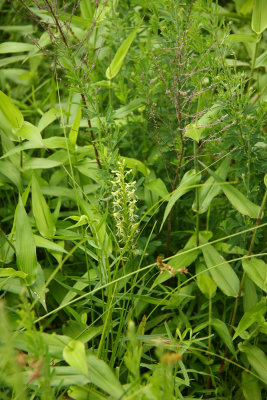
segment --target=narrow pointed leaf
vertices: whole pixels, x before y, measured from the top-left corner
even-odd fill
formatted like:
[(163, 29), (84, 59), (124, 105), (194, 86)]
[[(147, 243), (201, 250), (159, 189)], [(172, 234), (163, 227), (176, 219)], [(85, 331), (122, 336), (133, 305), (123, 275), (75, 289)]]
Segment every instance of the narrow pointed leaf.
[(87, 358), (88, 362), (88, 366), (90, 378), (91, 382), (99, 388), (111, 395), (113, 399), (117, 399), (118, 400), (123, 398), (124, 392), (123, 388), (119, 381), (114, 374), (108, 365), (103, 361), (99, 359), (94, 355), (89, 355)]
[(211, 109), (201, 116), (197, 121), (193, 123), (188, 125), (185, 130), (185, 136), (190, 138), (198, 142), (209, 134), (209, 129), (211, 124), (212, 124), (218, 119), (218, 115), (220, 112), (222, 108), (220, 104), (216, 104), (211, 107)]
[(124, 41), (119, 48), (116, 53), (110, 65), (107, 69), (106, 71), (106, 75), (107, 79), (111, 80), (112, 79), (117, 75), (121, 68), (123, 64), (124, 59), (134, 39), (135, 38), (139, 28), (139, 25), (138, 27), (134, 29)]
[(230, 336), (229, 330), (226, 325), (222, 320), (218, 319), (212, 319), (211, 322), (211, 324), (216, 331), (217, 333), (228, 348), (234, 356), (236, 356), (234, 347), (231, 335)]
[(202, 252), (208, 269), (213, 279), (225, 295), (236, 297), (239, 290), (240, 284), (239, 280), (235, 272), (230, 265), (217, 251), (212, 245), (208, 245), (202, 248)]
[[(199, 208), (198, 212), (201, 214), (207, 211), (214, 197), (215, 197), (221, 192), (221, 188), (217, 181), (212, 176), (208, 178), (208, 179), (200, 189), (199, 192)], [(215, 172), (221, 179), (221, 181), (225, 181), (229, 168), (231, 160), (231, 158), (230, 157), (226, 157)], [(196, 202), (195, 200), (192, 206), (192, 207), (194, 211), (197, 211), (196, 206)]]
[(48, 111), (44, 113), (39, 121), (38, 126), (38, 128), (40, 132), (42, 131), (53, 122), (61, 115), (61, 111), (57, 109), (53, 108)]
[(163, 219), (160, 230), (161, 229), (169, 214), (172, 208), (178, 199), (186, 193), (193, 189), (199, 182), (201, 178), (201, 174), (200, 173), (196, 173), (194, 169), (193, 170), (187, 171), (183, 177), (179, 185), (169, 198), (167, 206), (165, 210)]
[(203, 163), (199, 161), (200, 164), (206, 168), (212, 177), (220, 184), (223, 191), (226, 196), (230, 202), (233, 206), (235, 208), (242, 214), (246, 215), (252, 218), (257, 218), (259, 214), (260, 208), (259, 206), (253, 203), (248, 199), (237, 189), (233, 186), (229, 184), (226, 182), (222, 182), (221, 178)]
[(42, 138), (40, 131), (37, 127), (30, 123), (26, 121), (24, 121), (22, 125), (19, 129), (14, 132), (17, 137), (25, 139), (37, 144), (43, 145)]
[(84, 344), (81, 342), (76, 340), (72, 340), (64, 349), (63, 352), (63, 356), (66, 362), (72, 367), (84, 375), (88, 377), (89, 375), (87, 362), (86, 357)]
[(249, 260), (248, 258), (243, 259), (242, 261), (242, 265), (244, 269), (244, 270), (251, 280), (259, 287), (267, 293), (267, 264), (262, 260), (261, 260), (254, 257)]
[(1, 90), (0, 93), (0, 109), (8, 122), (11, 126), (11, 127), (15, 129), (19, 129), (22, 125), (24, 120), (22, 113), (20, 111), (14, 104), (7, 95), (5, 95)]
[(255, 377), (248, 373), (244, 371), (243, 373), (242, 371), (242, 390), (245, 400), (262, 400), (261, 391), (260, 387), (259, 382)]
[(72, 145), (76, 145), (78, 136), (79, 128), (82, 114), (81, 109), (81, 107), (79, 107), (74, 121), (71, 129), (69, 135), (69, 140)]
[(53, 237), (55, 233), (55, 225), (51, 214), (49, 208), (41, 191), (37, 179), (33, 173), (32, 180), (32, 205), (33, 213), (35, 218), (36, 224), (41, 235), (48, 239)]
[(252, 307), (247, 311), (245, 313), (241, 319), (238, 325), (234, 335), (233, 340), (239, 336), (247, 329), (253, 324), (256, 322), (264, 322), (264, 314), (266, 313), (267, 307), (266, 302), (262, 301)]
[(259, 377), (267, 384), (267, 360), (266, 356), (262, 350), (258, 347), (250, 344), (239, 344), (239, 347), (240, 351), (245, 353), (248, 359), (248, 360), (252, 367), (256, 372)]
[(35, 281), (36, 275), (37, 263), (36, 252), (36, 248), (33, 234), (28, 216), (23, 206), (21, 198), (19, 196), (19, 202), (17, 207), (16, 224), (16, 235), (15, 233), (16, 241), (16, 256), (18, 268), (27, 275), (26, 280), (27, 284), (31, 284)]

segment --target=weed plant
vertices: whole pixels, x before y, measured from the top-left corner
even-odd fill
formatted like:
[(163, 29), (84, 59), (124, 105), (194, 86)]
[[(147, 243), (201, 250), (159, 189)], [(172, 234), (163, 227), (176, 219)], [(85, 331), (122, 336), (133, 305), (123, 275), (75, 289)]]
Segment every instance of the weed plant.
[(260, 400), (266, 398), (267, 371), (266, 346), (266, 219), (264, 212), (266, 200), (266, 39), (267, 16), (264, 1), (160, 0), (104, 0), (96, 1), (16, 0), (12, 2), (1, 0), (0, 5), (1, 17), (0, 72), (0, 125), (1, 147), (0, 170), (1, 221), (0, 234), (0, 399), (93, 399), (136, 400), (209, 399)]

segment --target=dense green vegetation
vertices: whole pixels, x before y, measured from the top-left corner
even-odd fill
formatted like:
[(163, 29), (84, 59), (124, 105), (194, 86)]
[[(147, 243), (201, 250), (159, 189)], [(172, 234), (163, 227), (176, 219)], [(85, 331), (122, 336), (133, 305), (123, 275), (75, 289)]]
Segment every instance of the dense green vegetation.
[(264, 214), (267, 180), (266, 122), (267, 80), (267, 9), (265, 0), (98, 0), (63, 1), (49, 0), (0, 0), (0, 126), (1, 146), (0, 169), (1, 223), (0, 234), (0, 399), (93, 399), (134, 400), (211, 399), (260, 400), (266, 398), (267, 360), (265, 355), (267, 326), (265, 321), (267, 282), (266, 255), (267, 223)]

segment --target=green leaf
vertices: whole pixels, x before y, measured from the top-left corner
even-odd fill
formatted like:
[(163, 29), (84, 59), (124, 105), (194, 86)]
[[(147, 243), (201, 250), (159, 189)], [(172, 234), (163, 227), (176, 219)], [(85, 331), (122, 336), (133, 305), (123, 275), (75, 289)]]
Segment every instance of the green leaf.
[(245, 312), (247, 311), (258, 303), (257, 288), (253, 281), (251, 280), (247, 274), (246, 274), (244, 278), (243, 295), (243, 307)]
[(261, 391), (259, 384), (259, 382), (255, 377), (248, 373), (244, 371), (242, 373), (242, 390), (245, 400), (262, 400)]
[(253, 7), (254, 3), (254, 0), (235, 0), (236, 8), (237, 12), (245, 15), (249, 13)]
[(2, 173), (11, 183), (16, 185), (19, 191), (22, 191), (22, 186), (23, 188), (21, 176), (20, 172), (14, 164), (8, 161), (0, 161), (0, 173)]
[(8, 41), (10, 42), (4, 42), (0, 44), (0, 54), (13, 53), (29, 51), (33, 50), (36, 46), (32, 44), (18, 42), (14, 42)]
[(241, 319), (236, 329), (235, 333), (233, 337), (233, 340), (239, 336), (247, 329), (253, 324), (256, 322), (264, 322), (264, 315), (266, 312), (267, 308), (266, 301), (262, 301), (257, 304), (249, 309), (249, 311), (245, 312), (245, 313)]
[(162, 198), (166, 197), (169, 193), (163, 181), (159, 178), (151, 180), (147, 180), (144, 182), (144, 186), (148, 189)]
[(255, 0), (255, 2), (252, 15), (252, 22), (251, 24), (252, 30), (258, 34), (260, 34), (266, 29), (267, 25), (267, 13), (266, 0)]
[(248, 199), (237, 189), (231, 185), (226, 182), (222, 182), (219, 176), (215, 173), (203, 163), (200, 160), (199, 163), (207, 169), (210, 174), (220, 185), (224, 193), (230, 202), (233, 206), (235, 208), (242, 214), (246, 215), (252, 218), (257, 218), (259, 214), (260, 210), (259, 206), (253, 203)]
[(251, 280), (261, 289), (267, 293), (267, 265), (263, 260), (252, 257), (250, 260), (246, 258), (242, 260), (242, 265), (244, 269), (244, 270)]
[(202, 115), (200, 119), (193, 123), (188, 125), (185, 130), (185, 136), (190, 138), (198, 142), (209, 134), (209, 130), (210, 126), (208, 126), (212, 124), (218, 119), (218, 115), (221, 110), (222, 110), (222, 106), (218, 104), (214, 104), (209, 111)]
[(234, 346), (232, 340), (232, 338), (228, 329), (226, 325), (222, 320), (218, 319), (212, 319), (211, 322), (211, 324), (216, 331), (217, 333), (228, 348), (232, 354), (236, 357)]
[(147, 167), (146, 167), (144, 163), (136, 159), (127, 157), (120, 157), (121, 160), (124, 161), (127, 168), (130, 168), (134, 170), (136, 169), (141, 172), (144, 176), (147, 176), (149, 171)]
[(24, 279), (27, 277), (27, 276), (28, 275), (21, 271), (16, 271), (15, 269), (11, 268), (0, 268), (0, 277), (18, 277)]
[(87, 356), (89, 373), (90, 379), (93, 384), (107, 393), (111, 395), (113, 399), (122, 399), (124, 394), (124, 390), (122, 386), (108, 365), (103, 361), (92, 355)]
[(36, 275), (37, 263), (36, 252), (36, 248), (34, 238), (28, 216), (27, 215), (22, 202), (21, 198), (20, 196), (17, 208), (16, 223), (16, 231), (15, 235), (16, 239), (16, 256), (18, 268), (26, 274), (27, 274), (26, 282), (30, 285), (35, 281)]
[(75, 146), (77, 142), (78, 135), (81, 118), (82, 114), (81, 107), (79, 107), (74, 121), (71, 129), (69, 135), (69, 140), (71, 144)]
[[(211, 176), (207, 180), (201, 188), (200, 187), (199, 194), (199, 211), (198, 209), (199, 214), (201, 214), (207, 211), (213, 198), (217, 196), (221, 191), (221, 188), (217, 181)], [(226, 157), (215, 172), (220, 178), (222, 182), (226, 179), (230, 164), (231, 160), (231, 158), (230, 157)], [(192, 209), (197, 212), (196, 203), (196, 199), (192, 205)]]
[(89, 223), (88, 217), (86, 215), (83, 215), (79, 216), (72, 216), (65, 218), (68, 219), (76, 220), (77, 222), (76, 224), (69, 226), (71, 227), (69, 227), (65, 229), (70, 229), (82, 226), (86, 224), (88, 225)]
[(196, 263), (196, 278), (197, 284), (201, 292), (209, 299), (213, 297), (216, 293), (217, 286), (213, 279), (210, 277), (209, 273), (206, 268), (202, 263)]
[(53, 218), (50, 212), (50, 210), (40, 189), (38, 182), (34, 173), (33, 172), (32, 179), (32, 207), (33, 213), (37, 227), (41, 235), (46, 238), (51, 239), (54, 235), (56, 230)]
[[(238, 294), (240, 284), (239, 280), (235, 272), (230, 265), (217, 251), (212, 245), (207, 245), (201, 249), (208, 269), (213, 279), (225, 295), (236, 297)], [(201, 244), (207, 241), (203, 240), (200, 234)]]
[(200, 173), (196, 173), (194, 169), (193, 170), (187, 171), (184, 175), (179, 185), (176, 189), (171, 195), (168, 201), (168, 203), (164, 213), (163, 220), (160, 229), (162, 229), (162, 227), (168, 216), (172, 208), (178, 199), (186, 193), (193, 189), (199, 182), (201, 178), (201, 174)]
[(37, 264), (36, 277), (36, 279), (34, 283), (30, 286), (31, 292), (34, 298), (37, 299), (44, 308), (47, 313), (46, 300), (46, 293), (49, 289), (44, 289), (45, 287), (45, 280), (44, 273), (40, 265), (41, 264)]
[(142, 106), (147, 103), (146, 102), (145, 99), (141, 98), (139, 98), (132, 100), (130, 103), (123, 107), (114, 111), (113, 118), (116, 119), (124, 118), (125, 117), (138, 108)]
[(14, 132), (17, 137), (20, 138), (26, 139), (34, 143), (38, 144), (43, 145), (42, 138), (40, 131), (37, 127), (26, 121), (24, 121), (20, 129), (19, 129)]
[(267, 65), (267, 50), (258, 57), (257, 58), (255, 64), (255, 68), (266, 67)]
[(14, 104), (7, 95), (5, 95), (1, 90), (0, 93), (0, 109), (8, 122), (11, 126), (11, 127), (15, 129), (19, 129), (22, 125), (24, 120), (22, 113), (20, 111)]
[(49, 125), (57, 119), (61, 115), (61, 111), (57, 109), (53, 108), (48, 111), (44, 113), (39, 121), (38, 126), (38, 128), (40, 132), (42, 131)]
[(258, 35), (251, 33), (253, 34), (230, 34), (227, 39), (229, 40), (227, 41), (234, 43), (238, 42), (247, 43), (257, 43), (259, 40), (260, 39)]
[(117, 51), (110, 65), (107, 69), (106, 71), (106, 75), (107, 79), (111, 80), (112, 79), (117, 75), (121, 68), (123, 64), (124, 59), (132, 43), (135, 38), (139, 28), (139, 27), (135, 28), (123, 42)]
[(34, 239), (35, 241), (36, 247), (43, 248), (57, 252), (66, 253), (68, 252), (61, 246), (57, 244), (52, 241), (46, 239), (40, 236), (36, 235), (34, 235)]
[(264, 353), (261, 349), (256, 346), (249, 344), (244, 344), (240, 343), (238, 347), (239, 347), (240, 351), (245, 353), (247, 357), (249, 362), (260, 378), (267, 384), (267, 359)]
[(57, 167), (58, 166), (63, 164), (59, 161), (56, 161), (45, 158), (36, 158), (32, 157), (26, 161), (23, 166), (23, 171), (25, 171), (31, 169), (45, 169)]
[(89, 377), (89, 373), (88, 368), (84, 345), (81, 341), (73, 340), (64, 348), (63, 352), (63, 356), (66, 362), (73, 368), (80, 372), (84, 375), (88, 377)]

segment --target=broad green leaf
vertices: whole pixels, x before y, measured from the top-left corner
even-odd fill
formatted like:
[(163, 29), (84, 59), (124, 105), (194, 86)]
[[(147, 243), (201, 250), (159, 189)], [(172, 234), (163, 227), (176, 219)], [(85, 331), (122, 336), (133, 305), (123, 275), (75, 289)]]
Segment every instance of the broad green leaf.
[(52, 160), (45, 158), (38, 158), (30, 157), (23, 165), (23, 171), (25, 171), (31, 169), (44, 169), (53, 168), (58, 166), (62, 164), (61, 162)]
[(247, 274), (246, 274), (244, 278), (243, 295), (243, 307), (245, 312), (247, 311), (258, 303), (257, 287), (256, 287), (255, 283), (251, 280)]
[(82, 114), (81, 109), (81, 107), (79, 107), (74, 121), (71, 129), (69, 135), (69, 140), (71, 144), (75, 146), (77, 142), (78, 135), (81, 118)]
[(217, 333), (228, 348), (235, 357), (236, 357), (235, 351), (231, 335), (230, 334), (229, 330), (226, 325), (222, 320), (218, 319), (212, 319), (211, 322), (211, 324), (216, 331)]
[[(212, 176), (207, 179), (207, 180), (201, 188), (200, 187), (199, 194), (199, 211), (198, 209), (199, 214), (201, 214), (207, 211), (213, 198), (217, 196), (221, 191), (221, 188), (217, 181)], [(231, 158), (230, 157), (226, 157), (215, 172), (221, 179), (221, 181), (225, 181), (229, 168), (231, 160)], [(196, 205), (196, 200), (195, 200), (192, 206), (193, 210), (197, 212)]]
[(64, 349), (63, 352), (63, 356), (66, 362), (72, 367), (86, 376), (89, 377), (89, 373), (88, 368), (86, 356), (84, 344), (81, 342), (76, 340), (72, 340)]
[[(239, 280), (235, 272), (230, 265), (217, 251), (212, 245), (207, 245), (201, 249), (208, 269), (213, 279), (225, 295), (236, 297), (239, 290), (240, 284)], [(201, 242), (205, 243), (202, 238)]]
[(16, 241), (15, 248), (16, 246), (16, 256), (18, 268), (26, 274), (27, 274), (26, 282), (30, 285), (35, 281), (36, 275), (37, 263), (36, 252), (36, 248), (34, 238), (31, 227), (30, 222), (22, 203), (21, 197), (20, 196), (17, 208), (16, 223), (16, 231), (15, 235)]
[(23, 273), (25, 272), (19, 271), (14, 270), (16, 269), (10, 268), (0, 268), (0, 277), (18, 277), (26, 280), (27, 274)]
[(47, 313), (46, 300), (46, 293), (49, 289), (44, 289), (45, 285), (45, 280), (44, 273), (39, 263), (37, 265), (36, 275), (36, 279), (35, 281), (30, 287), (33, 297), (39, 301), (44, 308)]
[(250, 308), (249, 311), (245, 312), (245, 313), (241, 319), (236, 329), (235, 333), (233, 337), (233, 340), (239, 336), (254, 323), (257, 322), (261, 323), (264, 322), (264, 314), (266, 313), (267, 307), (267, 306), (265, 301), (261, 301), (253, 307)]
[(40, 189), (38, 182), (34, 173), (33, 172), (32, 179), (32, 208), (37, 227), (42, 236), (49, 239), (54, 236), (56, 230), (52, 215), (51, 216), (50, 210)]
[(38, 144), (43, 145), (42, 138), (40, 131), (37, 127), (26, 121), (25, 120), (19, 130), (14, 131), (14, 134), (19, 138), (27, 139), (28, 140), (33, 142), (34, 143)]
[(242, 260), (242, 265), (246, 273), (253, 282), (264, 291), (267, 293), (267, 265), (263, 260), (252, 257), (250, 260), (246, 258)]
[(245, 371), (243, 371), (242, 374), (242, 390), (245, 400), (262, 400), (261, 391), (259, 384), (259, 381), (253, 376)]
[(196, 173), (194, 169), (191, 170), (186, 172), (183, 177), (179, 185), (176, 190), (172, 193), (168, 201), (168, 202), (167, 206), (165, 210), (163, 220), (160, 229), (162, 229), (162, 227), (168, 216), (172, 208), (178, 199), (186, 193), (193, 189), (199, 182), (201, 178), (201, 174), (200, 173)]
[(5, 95), (1, 90), (0, 93), (0, 109), (8, 122), (11, 126), (11, 127), (15, 129), (19, 129), (22, 125), (24, 120), (22, 113), (20, 111), (14, 104), (7, 95)]
[(207, 169), (210, 174), (220, 185), (224, 193), (230, 202), (233, 206), (235, 208), (242, 214), (246, 215), (252, 218), (257, 218), (259, 214), (260, 210), (259, 206), (253, 203), (248, 199), (237, 189), (231, 185), (226, 182), (222, 182), (219, 176), (215, 173), (209, 168), (205, 166), (205, 164), (199, 161), (199, 163)]
[(36, 46), (32, 44), (23, 43), (19, 42), (14, 42), (8, 41), (10, 42), (4, 42), (0, 44), (0, 54), (13, 53), (23, 52), (28, 51), (26, 52), (33, 50)]
[(252, 15), (252, 22), (251, 24), (252, 30), (258, 34), (260, 34), (266, 29), (267, 25), (267, 13), (266, 0), (255, 0), (255, 2)]
[(210, 276), (205, 266), (201, 263), (196, 263), (196, 278), (197, 284), (200, 290), (208, 299), (213, 297), (216, 293), (217, 286), (213, 279)]
[(228, 41), (233, 43), (237, 42), (248, 43), (254, 43), (258, 42), (260, 38), (259, 37), (258, 35), (251, 33), (252, 34), (247, 34), (243, 33), (245, 34), (230, 34), (228, 37)]
[(147, 167), (146, 167), (144, 163), (136, 159), (127, 157), (120, 157), (121, 160), (124, 161), (127, 168), (130, 168), (134, 170), (136, 169), (141, 172), (144, 176), (147, 176), (149, 171)]
[(195, 122), (191, 124), (188, 125), (185, 130), (185, 136), (190, 138), (198, 142), (209, 134), (209, 129), (211, 124), (212, 124), (218, 119), (218, 115), (222, 109), (222, 106), (219, 104), (215, 104), (210, 109)]
[(156, 179), (145, 181), (144, 186), (148, 189), (162, 198), (166, 197), (169, 193), (163, 181), (159, 178)]
[[(91, 395), (90, 394), (91, 390), (87, 387), (71, 386), (70, 387), (68, 391), (68, 395), (71, 399), (78, 400), (86, 400), (90, 399)], [(92, 394), (94, 400), (106, 400), (106, 395), (105, 395), (98, 393), (94, 390)]]
[(76, 220), (77, 222), (76, 224), (69, 226), (71, 227), (69, 227), (65, 229), (70, 229), (82, 226), (89, 223), (88, 218), (86, 215), (83, 215), (79, 216), (72, 216), (65, 218), (68, 219)]
[[(91, 269), (90, 268), (89, 273), (87, 271), (73, 286), (73, 290), (70, 289), (61, 302), (60, 305), (61, 306), (65, 305), (75, 297), (76, 297), (77, 293), (77, 291), (82, 291), (85, 287), (89, 286), (89, 282), (94, 281), (96, 280), (97, 276), (95, 270)], [(89, 280), (88, 277), (88, 273), (89, 275)]]
[(106, 75), (107, 79), (111, 80), (112, 79), (117, 75), (121, 68), (123, 64), (124, 59), (132, 43), (135, 38), (139, 28), (139, 27), (135, 28), (123, 42), (117, 51), (110, 65), (107, 69), (106, 71)]
[(236, 8), (237, 12), (245, 15), (251, 11), (253, 7), (254, 3), (254, 0), (235, 0)]
[(34, 239), (35, 241), (36, 247), (43, 248), (56, 252), (67, 253), (67, 251), (61, 246), (54, 242), (37, 235), (34, 235)]
[(22, 191), (22, 183), (21, 176), (20, 172), (14, 164), (8, 161), (0, 161), (0, 173), (2, 173), (11, 183), (16, 185), (19, 191)]
[(267, 359), (264, 353), (261, 349), (256, 346), (249, 344), (244, 344), (240, 343), (238, 347), (239, 347), (240, 351), (245, 353), (247, 357), (249, 362), (260, 378), (267, 384)]
[(255, 68), (266, 67), (267, 65), (267, 50), (258, 57), (257, 58), (255, 64)]
[(146, 102), (145, 99), (141, 98), (139, 98), (132, 100), (130, 103), (123, 107), (114, 111), (113, 118), (116, 119), (124, 118), (125, 117), (132, 112), (138, 108), (142, 106), (147, 103)]
[(94, 355), (87, 356), (89, 373), (90, 379), (93, 384), (107, 393), (112, 396), (112, 398), (117, 400), (122, 399), (124, 394), (124, 390), (122, 386), (119, 381), (110, 368), (106, 363), (98, 358)]
[(57, 109), (53, 108), (48, 111), (44, 113), (39, 121), (38, 126), (38, 128), (40, 132), (42, 131), (49, 125), (57, 119), (61, 115), (61, 111)]
[(2, 67), (16, 62), (21, 61), (25, 59), (25, 55), (16, 56), (3, 58), (0, 61), (0, 66), (2, 69)]

